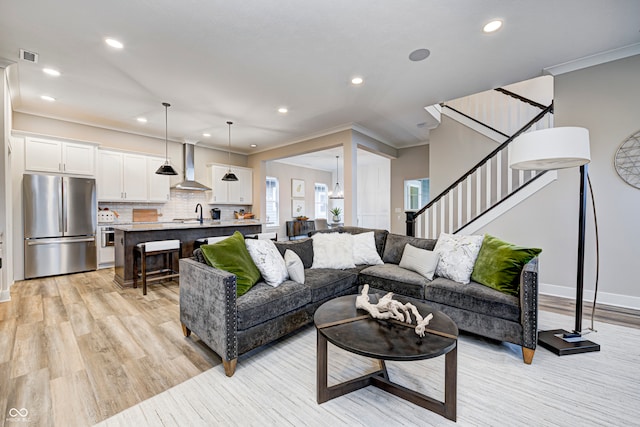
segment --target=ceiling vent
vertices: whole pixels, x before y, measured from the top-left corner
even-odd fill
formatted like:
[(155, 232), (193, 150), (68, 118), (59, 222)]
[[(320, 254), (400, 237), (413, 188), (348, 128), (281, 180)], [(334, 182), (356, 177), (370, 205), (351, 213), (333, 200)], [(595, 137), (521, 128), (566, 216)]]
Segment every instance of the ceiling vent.
[(38, 63), (38, 59), (39, 55), (36, 53), (32, 52), (22, 49), (20, 49), (20, 59), (30, 62), (34, 63)]

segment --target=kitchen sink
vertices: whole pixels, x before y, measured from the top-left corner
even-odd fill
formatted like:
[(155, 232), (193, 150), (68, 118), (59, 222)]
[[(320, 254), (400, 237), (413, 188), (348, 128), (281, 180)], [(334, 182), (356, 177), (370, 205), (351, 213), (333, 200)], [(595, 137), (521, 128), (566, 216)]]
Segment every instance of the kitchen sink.
[(200, 221), (196, 218), (174, 218), (172, 221), (172, 222), (189, 224), (193, 223), (197, 223)]

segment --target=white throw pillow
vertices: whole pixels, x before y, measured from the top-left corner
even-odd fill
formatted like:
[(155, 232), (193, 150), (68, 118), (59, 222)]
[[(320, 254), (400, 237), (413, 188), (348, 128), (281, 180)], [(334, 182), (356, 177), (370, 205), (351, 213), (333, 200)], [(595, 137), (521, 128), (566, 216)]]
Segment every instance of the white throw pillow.
[(285, 263), (290, 279), (303, 285), (305, 281), (304, 267), (303, 263), (301, 259), (293, 250), (288, 249), (285, 250), (284, 259)]
[(374, 233), (372, 230), (371, 232), (367, 232), (358, 234), (353, 234), (353, 262), (357, 265), (365, 264), (372, 265), (383, 264), (383, 263), (376, 249)]
[(313, 260), (312, 269), (324, 268), (341, 269), (354, 268), (353, 255), (353, 236), (348, 233), (317, 233), (312, 236), (313, 244)]
[(287, 270), (284, 259), (280, 254), (273, 241), (269, 240), (245, 239), (245, 244), (250, 255), (254, 263), (260, 272), (266, 283), (271, 286), (276, 287), (286, 280), (289, 276)]
[(439, 254), (435, 252), (418, 248), (406, 243), (399, 266), (406, 269), (416, 272), (428, 279), (432, 281), (439, 259)]
[(440, 258), (435, 272), (437, 276), (444, 277), (463, 284), (469, 284), (473, 268), (484, 239), (484, 235), (453, 235), (441, 232), (433, 251), (438, 253)]

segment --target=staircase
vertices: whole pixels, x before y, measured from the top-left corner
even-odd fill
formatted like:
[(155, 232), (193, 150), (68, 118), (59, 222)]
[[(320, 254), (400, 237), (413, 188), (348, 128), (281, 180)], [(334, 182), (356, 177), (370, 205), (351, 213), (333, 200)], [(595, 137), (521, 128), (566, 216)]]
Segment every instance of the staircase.
[(524, 132), (553, 127), (553, 102), (546, 106), (531, 100), (506, 89), (497, 89), (446, 103), (442, 107), (442, 112), (494, 140), (499, 144), (495, 149), (441, 193), (419, 210), (406, 212), (406, 235), (427, 238), (437, 238), (441, 232), (470, 234), (520, 201), (555, 179), (555, 172), (511, 170), (508, 165), (509, 161), (508, 151), (511, 142)]

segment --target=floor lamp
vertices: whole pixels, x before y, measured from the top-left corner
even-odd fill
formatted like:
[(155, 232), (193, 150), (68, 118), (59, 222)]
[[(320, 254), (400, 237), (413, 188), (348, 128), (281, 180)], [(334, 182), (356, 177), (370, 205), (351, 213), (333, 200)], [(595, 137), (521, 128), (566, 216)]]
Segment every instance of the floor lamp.
[(580, 199), (578, 225), (578, 246), (575, 329), (571, 332), (560, 329), (538, 332), (538, 343), (543, 347), (561, 356), (580, 353), (599, 351), (601, 346), (584, 338), (582, 332), (582, 308), (584, 281), (584, 265), (588, 164), (590, 160), (589, 135), (588, 129), (576, 127), (558, 127), (525, 133), (513, 141), (509, 154), (509, 161), (511, 169), (528, 170), (551, 170), (575, 167), (580, 167)]

